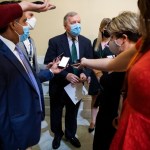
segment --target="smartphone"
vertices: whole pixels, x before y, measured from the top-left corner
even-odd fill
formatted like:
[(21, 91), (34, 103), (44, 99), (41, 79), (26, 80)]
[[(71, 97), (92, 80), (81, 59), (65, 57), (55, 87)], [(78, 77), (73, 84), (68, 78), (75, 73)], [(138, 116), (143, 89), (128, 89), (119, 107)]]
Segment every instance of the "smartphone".
[(45, 3), (41, 1), (35, 1), (31, 3), (37, 4), (41, 4), (41, 5)]
[(74, 63), (69, 66), (78, 67), (80, 64), (81, 60), (79, 59), (77, 59)]
[[(37, 4), (41, 4), (41, 5), (45, 3), (41, 1), (35, 1), (31, 3)], [(56, 8), (56, 6), (51, 6), (50, 10), (51, 8), (51, 10)]]
[(69, 66), (77, 67), (81, 64), (80, 63), (76, 63)]
[(58, 66), (59, 68), (63, 68), (67, 67), (67, 65), (69, 61), (70, 58), (69, 57), (65, 57), (63, 56)]

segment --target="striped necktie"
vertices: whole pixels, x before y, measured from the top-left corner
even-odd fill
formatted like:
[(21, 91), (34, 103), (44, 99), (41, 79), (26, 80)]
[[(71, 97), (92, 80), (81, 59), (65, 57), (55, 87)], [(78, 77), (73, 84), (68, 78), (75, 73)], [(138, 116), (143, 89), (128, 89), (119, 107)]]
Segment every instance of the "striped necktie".
[(20, 47), (16, 46), (16, 50), (18, 53), (20, 57), (20, 58), (22, 61), (26, 69), (26, 71), (28, 75), (28, 78), (29, 76), (31, 83), (32, 81), (32, 84), (37, 92), (39, 97), (39, 101), (41, 110), (42, 110), (41, 97), (39, 88), (37, 82), (33, 73), (30, 65), (29, 64), (29, 63), (25, 57), (23, 53), (19, 48)]

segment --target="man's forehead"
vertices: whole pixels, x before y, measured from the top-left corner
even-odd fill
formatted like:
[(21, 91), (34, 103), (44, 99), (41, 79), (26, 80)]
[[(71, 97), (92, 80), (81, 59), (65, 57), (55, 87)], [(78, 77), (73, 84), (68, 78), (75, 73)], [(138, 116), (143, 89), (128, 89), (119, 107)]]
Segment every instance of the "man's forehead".
[(24, 12), (22, 16), (20, 19), (21, 20), (27, 19), (26, 14)]
[(68, 16), (68, 20), (80, 20), (80, 16), (78, 14), (74, 16)]
[(34, 13), (32, 11), (29, 11), (25, 12), (25, 14), (27, 17), (30, 16), (32, 16), (30, 17), (34, 16)]
[(23, 13), (22, 17), (19, 18), (14, 21), (21, 22), (26, 22), (27, 18), (25, 14), (26, 13)]

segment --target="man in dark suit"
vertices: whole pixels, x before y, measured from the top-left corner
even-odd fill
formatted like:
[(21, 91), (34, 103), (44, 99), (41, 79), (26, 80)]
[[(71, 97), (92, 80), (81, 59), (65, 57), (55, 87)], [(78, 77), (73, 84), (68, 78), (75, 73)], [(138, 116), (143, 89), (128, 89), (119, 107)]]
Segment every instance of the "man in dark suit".
[(4, 28), (0, 30), (0, 119), (0, 150), (24, 150), (29, 147), (37, 144), (40, 138), (41, 125), (41, 121), (44, 117), (44, 103), (42, 90), (41, 85), (38, 78), (34, 72), (26, 59), (22, 59), (24, 58), (20, 50), (16, 46), (20, 39), (21, 41), (27, 36), (28, 30), (25, 14), (20, 18), (11, 22)]
[[(75, 105), (66, 93), (64, 89), (65, 86), (70, 83), (74, 84), (78, 83), (82, 80), (83, 83), (86, 80), (89, 75), (90, 70), (85, 69), (83, 70), (76, 70), (70, 65), (67, 68), (53, 78), (50, 82), (49, 86), (50, 104), (51, 129), (54, 134), (54, 139), (52, 143), (53, 148), (56, 149), (60, 146), (60, 142), (62, 137), (64, 133), (62, 130), (62, 113), (64, 105), (66, 107), (65, 124), (65, 136), (70, 142), (70, 143), (76, 147), (80, 147), (81, 145), (79, 141), (75, 136), (77, 128), (77, 115), (80, 102), (79, 102)], [(49, 46), (47, 50), (45, 58), (44, 63), (47, 64), (53, 60), (56, 57), (62, 53), (67, 57), (70, 57), (69, 64), (71, 64), (78, 62), (77, 60), (79, 60), (83, 57), (90, 58), (92, 58), (92, 48), (90, 40), (80, 35), (81, 26), (80, 23), (80, 19), (79, 15), (75, 12), (68, 12), (64, 18), (64, 25), (66, 32), (63, 34), (57, 36), (49, 40)]]

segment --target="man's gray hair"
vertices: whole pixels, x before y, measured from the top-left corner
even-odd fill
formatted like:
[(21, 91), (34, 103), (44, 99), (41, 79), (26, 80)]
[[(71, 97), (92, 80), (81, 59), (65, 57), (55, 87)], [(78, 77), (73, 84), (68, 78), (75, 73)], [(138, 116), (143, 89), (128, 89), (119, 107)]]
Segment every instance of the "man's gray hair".
[(74, 12), (68, 12), (64, 17), (64, 26), (68, 20), (68, 17), (72, 17), (78, 15), (78, 13)]

